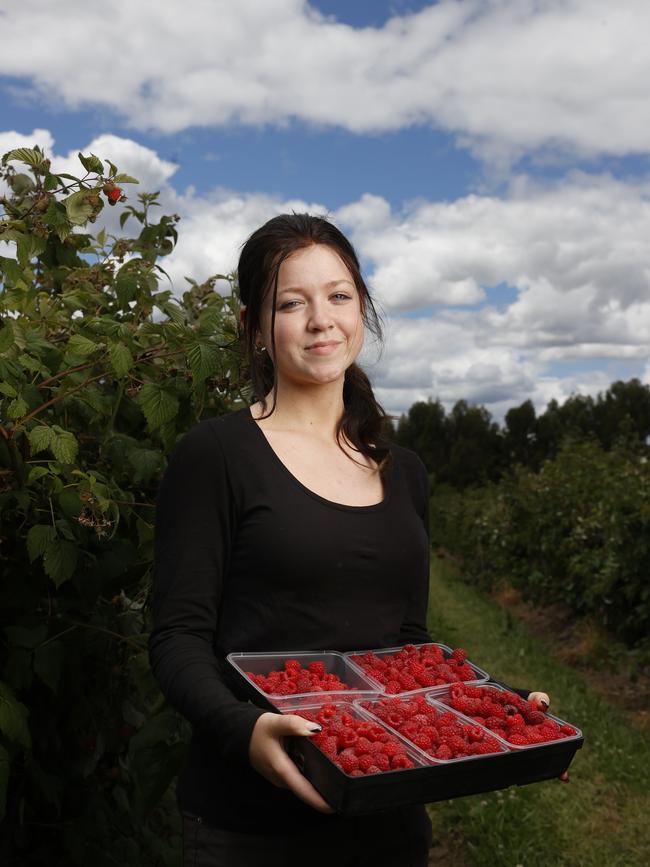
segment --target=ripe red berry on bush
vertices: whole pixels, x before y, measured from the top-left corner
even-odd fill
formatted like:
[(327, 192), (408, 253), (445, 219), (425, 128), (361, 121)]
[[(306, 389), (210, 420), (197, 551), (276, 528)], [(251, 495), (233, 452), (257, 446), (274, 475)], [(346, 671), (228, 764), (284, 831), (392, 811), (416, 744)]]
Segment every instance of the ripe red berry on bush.
[(267, 694), (282, 696), (306, 693), (339, 691), (340, 690), (348, 690), (349, 686), (342, 682), (336, 675), (326, 673), (324, 662), (312, 662), (305, 669), (298, 660), (289, 659), (285, 662), (284, 670), (274, 670), (265, 675), (246, 672), (248, 678)]
[(532, 702), (527, 701), (515, 693), (488, 686), (474, 686), (458, 683), (450, 686), (448, 702), (451, 707), (470, 717), (513, 745), (529, 746), (576, 735), (576, 730), (568, 724), (560, 724), (540, 711)]
[(408, 699), (386, 698), (373, 702), (365, 702), (361, 705), (396, 730), (424, 752), (438, 760), (445, 760), (502, 752), (502, 747), (482, 726), (469, 724), (452, 712), (442, 712), (434, 707), (420, 694)]
[(311, 740), (334, 762), (347, 774), (351, 776), (369, 775), (394, 770), (412, 768), (414, 764), (408, 756), (404, 745), (381, 725), (376, 722), (359, 719), (347, 710), (328, 703), (317, 711), (292, 711), (306, 719), (319, 723), (322, 727), (322, 731), (312, 736)]
[(120, 187), (106, 184), (103, 189), (104, 192), (108, 199), (109, 204), (113, 205), (117, 203), (123, 195), (123, 191)]
[(378, 656), (372, 652), (351, 657), (352, 661), (362, 667), (366, 674), (384, 685), (387, 693), (394, 694), (429, 687), (443, 685), (459, 681), (476, 680), (476, 675), (470, 665), (466, 663), (467, 653), (461, 648), (457, 648), (447, 657), (439, 645), (425, 645), (419, 648), (409, 643), (394, 654)]

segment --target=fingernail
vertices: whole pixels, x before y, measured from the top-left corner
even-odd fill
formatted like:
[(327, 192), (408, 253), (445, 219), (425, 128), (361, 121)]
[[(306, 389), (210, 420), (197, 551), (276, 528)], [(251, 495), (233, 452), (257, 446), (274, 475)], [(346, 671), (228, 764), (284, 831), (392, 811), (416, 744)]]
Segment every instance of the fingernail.
[(568, 772), (564, 771), (559, 777), (560, 781), (568, 783), (569, 781), (569, 776)]
[(323, 727), (317, 724), (313, 724), (315, 725), (309, 727), (309, 731), (313, 733), (321, 732)]
[(549, 703), (542, 699), (541, 698), (540, 703), (545, 710), (548, 709), (549, 705)]

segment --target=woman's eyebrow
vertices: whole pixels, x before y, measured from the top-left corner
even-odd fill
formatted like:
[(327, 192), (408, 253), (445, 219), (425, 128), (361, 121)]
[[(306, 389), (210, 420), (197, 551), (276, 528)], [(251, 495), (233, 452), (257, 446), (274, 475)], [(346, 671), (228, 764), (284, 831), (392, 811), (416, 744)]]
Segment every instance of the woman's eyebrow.
[[(354, 287), (353, 281), (345, 278), (334, 280), (328, 282), (324, 284), (323, 288), (328, 289), (333, 288), (338, 285), (342, 283), (346, 283)], [(299, 292), (304, 291), (303, 287), (295, 286), (297, 287), (288, 287), (278, 290), (277, 296), (280, 296), (282, 294), (292, 292)]]

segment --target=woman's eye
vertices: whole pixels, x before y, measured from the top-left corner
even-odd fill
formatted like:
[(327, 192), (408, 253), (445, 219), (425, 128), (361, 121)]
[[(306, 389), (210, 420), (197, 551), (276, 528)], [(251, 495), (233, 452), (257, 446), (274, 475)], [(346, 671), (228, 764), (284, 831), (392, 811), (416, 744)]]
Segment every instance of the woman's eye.
[(300, 302), (297, 300), (293, 300), (291, 301), (287, 301), (282, 303), (278, 308), (279, 310), (292, 309), (293, 309), (294, 305), (298, 305)]
[(336, 293), (333, 297), (337, 300), (347, 300), (351, 297), (346, 293), (340, 292), (342, 293)]

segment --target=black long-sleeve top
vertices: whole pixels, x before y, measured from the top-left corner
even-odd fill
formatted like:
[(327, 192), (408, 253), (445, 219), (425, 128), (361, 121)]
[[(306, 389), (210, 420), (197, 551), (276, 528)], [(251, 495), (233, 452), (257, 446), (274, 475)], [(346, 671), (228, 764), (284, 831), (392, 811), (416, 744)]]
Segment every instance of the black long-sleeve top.
[(274, 787), (250, 767), (248, 750), (253, 727), (263, 710), (237, 698), (224, 678), (224, 657), (231, 651), (358, 650), (432, 641), (425, 627), (428, 592), (428, 490), (426, 469), (415, 453), (394, 445), (384, 481), (384, 499), (377, 505), (355, 507), (331, 502), (304, 487), (281, 462), (247, 408), (225, 417), (201, 422), (184, 437), (174, 451), (160, 487), (157, 504), (153, 612), (154, 624), (149, 646), (152, 669), (167, 700), (193, 724), (193, 738), (177, 792), (180, 807), (228, 830), (275, 830), (292, 816), (304, 826), (329, 820), (299, 801), (291, 792)]

